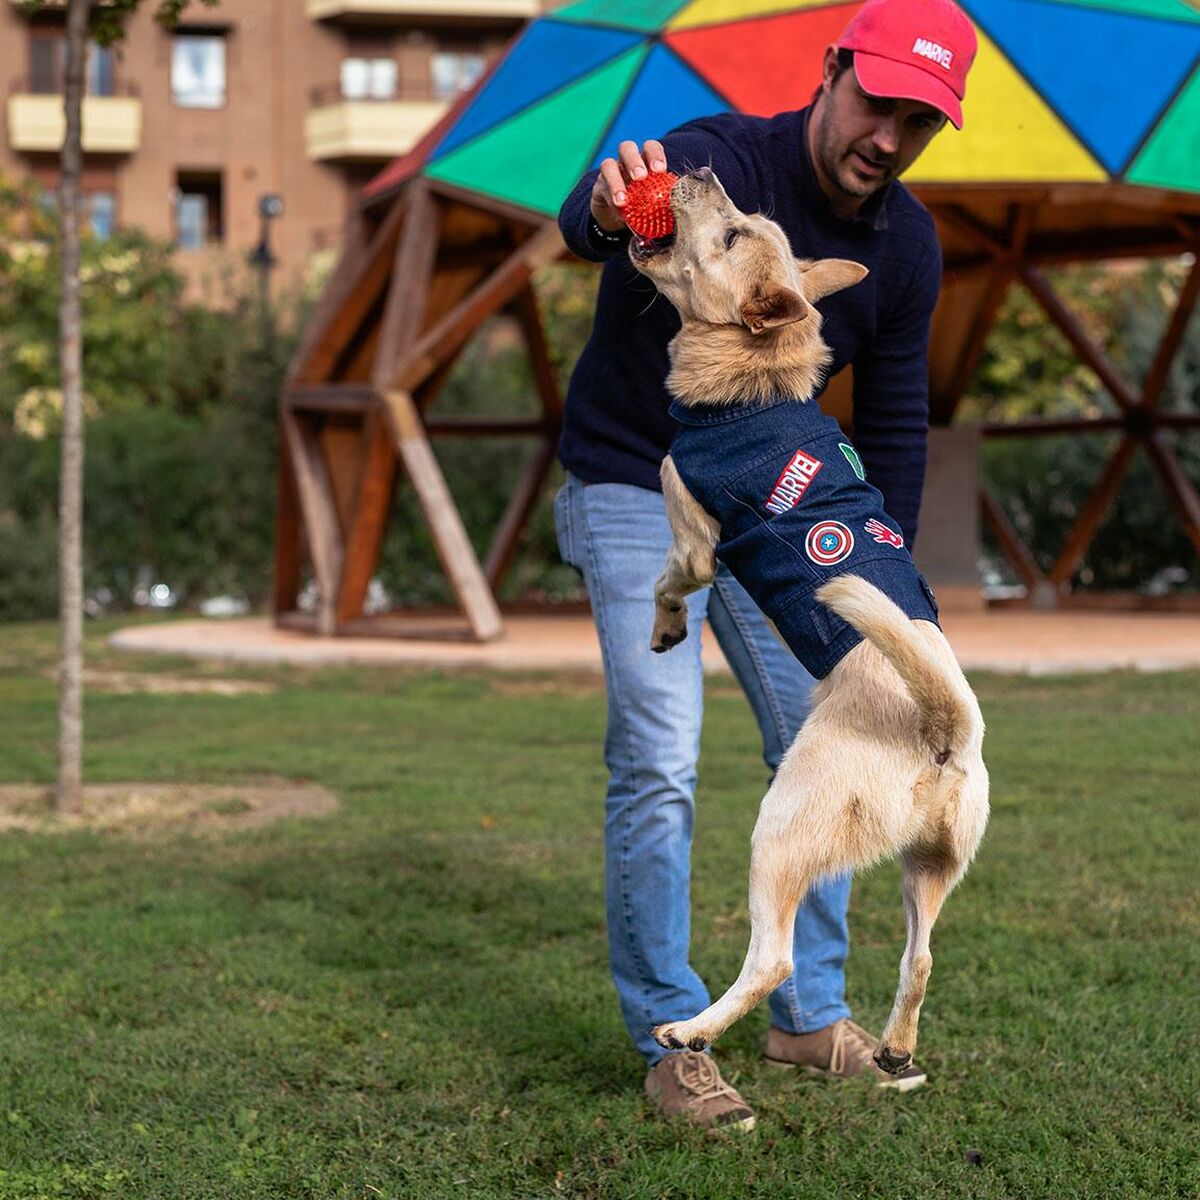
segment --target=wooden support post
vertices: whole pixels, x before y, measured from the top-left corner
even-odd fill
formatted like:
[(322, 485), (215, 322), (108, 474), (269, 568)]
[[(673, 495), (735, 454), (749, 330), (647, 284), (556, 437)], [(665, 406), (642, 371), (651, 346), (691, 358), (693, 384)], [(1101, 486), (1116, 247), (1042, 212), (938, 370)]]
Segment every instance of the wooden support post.
[(1161, 430), (1156, 428), (1147, 436), (1145, 444), (1151, 460), (1161, 477), (1186, 533), (1200, 555), (1200, 497), (1193, 483), (1184, 472)]
[(398, 454), (411, 481), (428, 524), (444, 570), (477, 639), (485, 642), (497, 638), (503, 631), (499, 610), (428, 440), (413, 398), (409, 392), (393, 389), (384, 394), (385, 411)]
[(1176, 304), (1176, 308), (1159, 344), (1155, 357), (1143, 384), (1141, 403), (1150, 409), (1157, 406), (1174, 360), (1184, 337), (1200, 293), (1200, 255), (1193, 263)]
[(277, 504), (275, 524), (275, 548), (273, 594), (273, 609), (276, 614), (293, 611), (297, 606), (300, 587), (302, 558), (302, 516), (287, 444), (281, 430), (277, 456)]
[(310, 420), (284, 409), (280, 416), (300, 499), (314, 571), (321, 595), (317, 618), (318, 633), (331, 637), (336, 631), (336, 597), (342, 567), (343, 547), (332, 489), (326, 473), (316, 435)]
[(1050, 582), (1059, 590), (1065, 590), (1083, 558), (1120, 487), (1134, 455), (1136, 443), (1130, 436), (1121, 440), (1084, 505), (1049, 575)]
[(1031, 552), (1012, 525), (1002, 507), (986, 488), (981, 488), (979, 494), (981, 515), (992, 529), (1000, 543), (1002, 550), (1015, 569), (1030, 593), (1031, 598), (1036, 602), (1046, 593), (1046, 579)]
[(377, 564), (393, 493), (397, 463), (396, 452), (382, 410), (377, 407), (366, 419), (363, 435), (364, 448), (360, 480), (349, 531), (337, 602), (337, 621), (344, 623), (362, 615), (364, 601), (371, 577)]

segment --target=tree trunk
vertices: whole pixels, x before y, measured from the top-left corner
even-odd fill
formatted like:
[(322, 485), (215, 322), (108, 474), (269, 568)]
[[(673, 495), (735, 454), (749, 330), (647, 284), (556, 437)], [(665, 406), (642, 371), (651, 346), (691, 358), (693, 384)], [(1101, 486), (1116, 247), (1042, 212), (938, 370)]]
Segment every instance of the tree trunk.
[(82, 171), (82, 104), (91, 0), (68, 0), (65, 98), (66, 134), (62, 150), (59, 200), (61, 268), (59, 323), (62, 420), (59, 502), (60, 671), (58, 773), (55, 806), (59, 813), (78, 812), (82, 798), (83, 694), (83, 567), (82, 544), (83, 492), (83, 409), (82, 320), (80, 289), (80, 187)]

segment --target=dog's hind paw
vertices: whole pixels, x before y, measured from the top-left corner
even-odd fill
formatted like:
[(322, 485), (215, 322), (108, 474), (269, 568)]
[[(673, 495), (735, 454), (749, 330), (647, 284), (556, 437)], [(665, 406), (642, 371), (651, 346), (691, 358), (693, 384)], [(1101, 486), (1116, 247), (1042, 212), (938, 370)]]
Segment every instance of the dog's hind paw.
[(710, 1041), (700, 1036), (688, 1037), (680, 1024), (664, 1024), (651, 1029), (651, 1034), (660, 1045), (667, 1049), (678, 1050), (689, 1049), (695, 1051), (704, 1051), (708, 1046)]
[(878, 1067), (889, 1074), (895, 1075), (904, 1070), (912, 1061), (912, 1053), (904, 1052), (896, 1052), (886, 1045), (882, 1045), (872, 1058)]
[(656, 633), (651, 644), (651, 650), (655, 653), (663, 653), (684, 641), (689, 636), (685, 625), (680, 631), (664, 631)]

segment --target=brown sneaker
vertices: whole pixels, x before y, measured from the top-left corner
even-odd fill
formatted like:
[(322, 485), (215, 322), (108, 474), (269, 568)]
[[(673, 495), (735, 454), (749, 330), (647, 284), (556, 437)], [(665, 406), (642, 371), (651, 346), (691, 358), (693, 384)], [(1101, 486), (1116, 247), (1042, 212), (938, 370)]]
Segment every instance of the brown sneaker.
[(755, 1114), (736, 1090), (723, 1080), (711, 1055), (692, 1051), (684, 1051), (666, 1055), (647, 1074), (644, 1090), (667, 1118), (684, 1118), (714, 1133), (730, 1129), (752, 1130), (755, 1124)]
[(911, 1062), (895, 1075), (882, 1071), (872, 1059), (879, 1041), (849, 1019), (843, 1018), (829, 1026), (809, 1034), (789, 1034), (773, 1026), (769, 1028), (765, 1049), (765, 1061), (777, 1065), (802, 1067), (812, 1074), (845, 1078), (864, 1076), (874, 1079), (878, 1086), (905, 1092), (923, 1084), (927, 1077), (923, 1070)]

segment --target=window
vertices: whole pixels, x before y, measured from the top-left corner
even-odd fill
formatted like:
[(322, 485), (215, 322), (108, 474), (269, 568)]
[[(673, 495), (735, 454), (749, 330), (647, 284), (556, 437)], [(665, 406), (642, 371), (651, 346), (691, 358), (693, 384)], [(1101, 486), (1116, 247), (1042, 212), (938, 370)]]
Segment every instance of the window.
[(175, 198), (176, 245), (182, 250), (197, 250), (223, 239), (223, 189), (220, 174), (182, 173), (178, 174)]
[(431, 61), (431, 72), (434, 96), (439, 99), (451, 99), (473, 86), (485, 69), (486, 57), (480, 52), (441, 51), (433, 54)]
[(171, 72), (172, 96), (174, 103), (182, 107), (214, 109), (224, 107), (226, 94), (225, 38), (219, 34), (178, 34), (173, 41)]
[(97, 238), (103, 240), (111, 236), (115, 226), (115, 209), (116, 205), (114, 193), (107, 191), (94, 191), (84, 197), (88, 223), (92, 233)]
[[(65, 88), (66, 38), (60, 31), (34, 31), (30, 40), (30, 90), (35, 94), (61, 94)], [(115, 63), (113, 50), (91, 43), (88, 48), (85, 70), (85, 90), (89, 96), (111, 96), (115, 94)]]
[(397, 91), (398, 70), (396, 61), (391, 58), (373, 58), (356, 57), (343, 60), (340, 70), (340, 88), (343, 99), (393, 99)]

